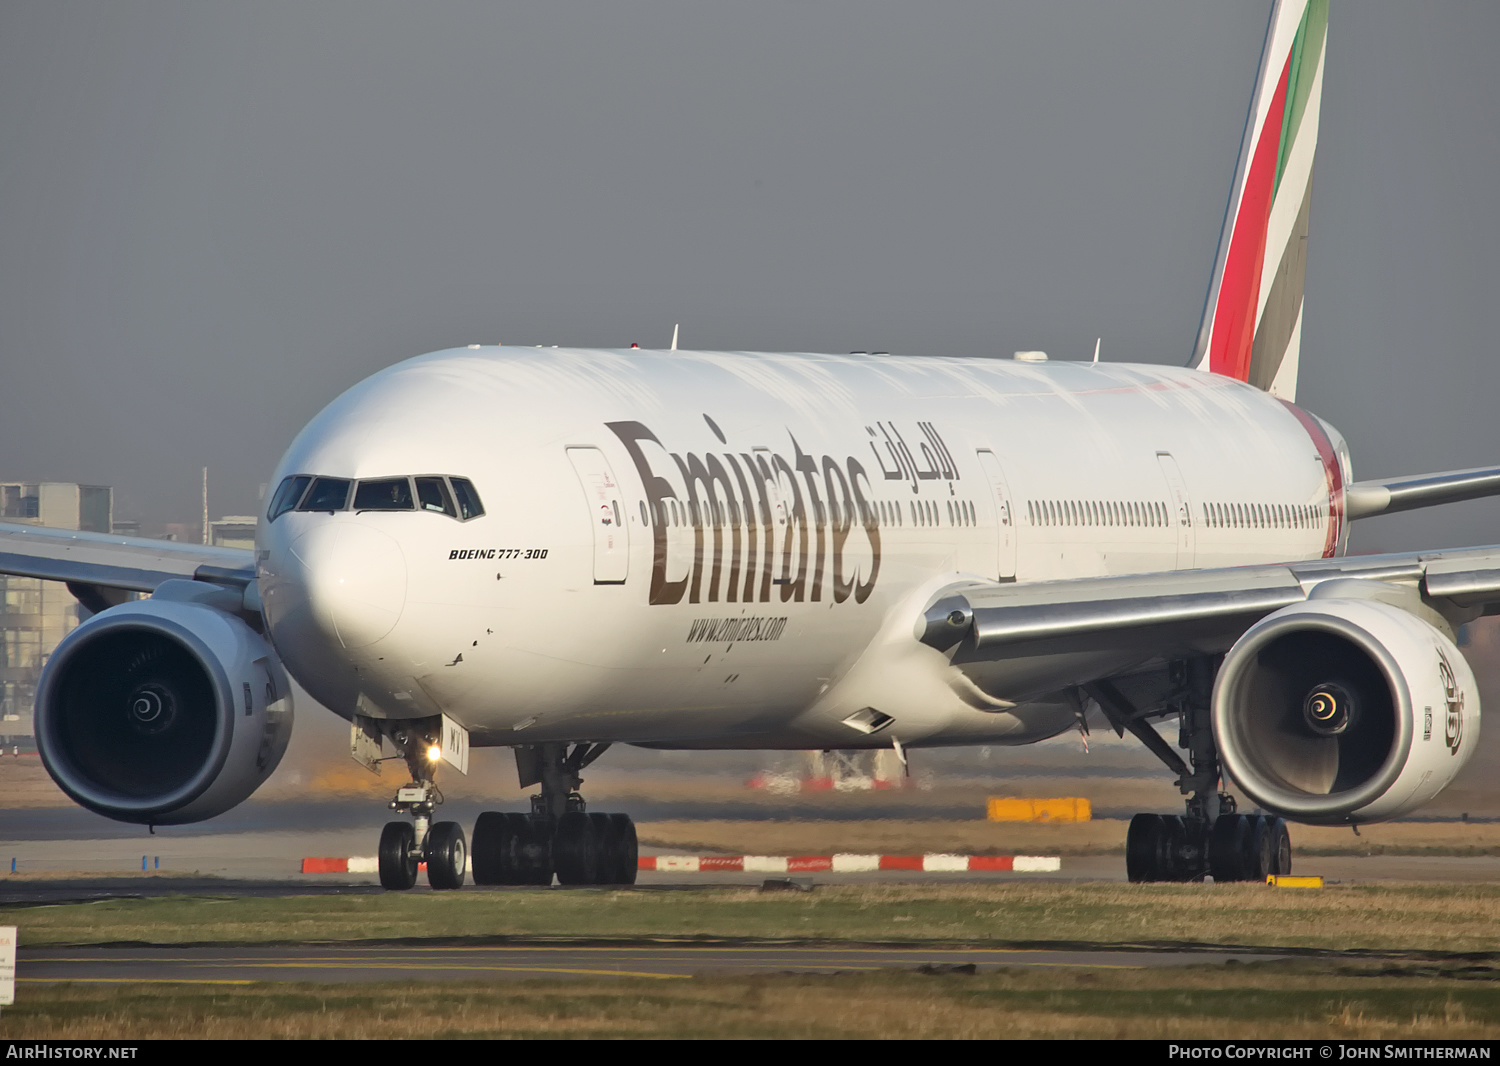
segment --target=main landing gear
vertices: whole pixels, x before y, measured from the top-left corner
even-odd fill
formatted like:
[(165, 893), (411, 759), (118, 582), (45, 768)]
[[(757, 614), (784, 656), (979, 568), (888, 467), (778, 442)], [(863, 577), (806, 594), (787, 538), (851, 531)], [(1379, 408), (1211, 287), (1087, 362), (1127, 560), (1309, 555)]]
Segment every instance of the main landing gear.
[(431, 816), (442, 798), (432, 777), (437, 758), (431, 751), (433, 738), (398, 730), (392, 736), (411, 773), (411, 782), (401, 787), (390, 805), (391, 809), (411, 816), (412, 822), (392, 821), (383, 826), (378, 853), (378, 868), (382, 887), (391, 890), (407, 890), (416, 884), (420, 862), (426, 862), (429, 885), (438, 890), (457, 889), (464, 884), (468, 863), (468, 850), (464, 831), (458, 823), (450, 821), (432, 822)]
[(1196, 881), (1210, 874), (1215, 882), (1240, 881), (1265, 881), (1269, 875), (1291, 872), (1291, 848), (1286, 820), (1264, 815), (1248, 815), (1222, 812), (1205, 835), (1203, 824), (1188, 817), (1143, 813), (1134, 815), (1128, 830), (1126, 863), (1128, 879), (1133, 882)]
[(432, 778), (438, 757), (430, 751), (432, 738), (398, 730), (391, 736), (411, 772), (412, 781), (399, 789), (390, 807), (412, 819), (387, 823), (381, 835), (378, 863), (381, 885), (388, 890), (407, 890), (416, 884), (420, 863), (426, 863), (429, 884), (435, 889), (455, 889), (463, 886), (472, 854), (473, 882), (483, 885), (550, 885), (555, 877), (562, 885), (629, 885), (637, 881), (638, 849), (635, 827), (628, 815), (589, 812), (579, 792), (581, 771), (602, 754), (609, 744), (538, 744), (515, 749), (521, 787), (540, 784), (542, 792), (532, 797), (530, 814), (484, 811), (475, 822), (471, 849), (460, 824), (450, 821), (432, 822), (432, 814), (443, 799)]
[[(1126, 866), (1130, 882), (1190, 882), (1211, 876), (1215, 882), (1264, 881), (1268, 876), (1291, 873), (1292, 855), (1287, 823), (1276, 816), (1238, 814), (1233, 796), (1220, 791), (1221, 775), (1210, 719), (1210, 699), (1217, 660), (1203, 658), (1172, 664), (1168, 695), (1144, 711), (1110, 680), (1091, 683), (1083, 687), (1119, 735), (1128, 730), (1176, 774), (1179, 789), (1187, 798), (1185, 815), (1135, 814), (1127, 831)], [(1188, 763), (1149, 725), (1148, 718), (1176, 713), (1180, 722), (1178, 746), (1188, 752)]]
[(473, 871), (475, 884), (512, 885), (551, 885), (554, 874), (562, 885), (635, 884), (638, 864), (638, 847), (634, 822), (626, 815), (589, 812), (579, 792), (581, 771), (601, 755), (610, 745), (549, 743), (515, 748), (520, 787), (540, 784), (542, 792), (531, 797), (531, 813), (483, 812), (476, 821), (473, 836)]

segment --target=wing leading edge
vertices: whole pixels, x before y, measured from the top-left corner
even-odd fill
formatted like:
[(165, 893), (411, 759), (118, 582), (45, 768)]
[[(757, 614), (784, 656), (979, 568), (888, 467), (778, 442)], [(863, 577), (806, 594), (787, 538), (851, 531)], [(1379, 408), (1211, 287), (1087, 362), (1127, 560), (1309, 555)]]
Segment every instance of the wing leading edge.
[(254, 587), (254, 557), (252, 551), (26, 525), (0, 524), (0, 573), (66, 582), (73, 593), (90, 609), (97, 610), (121, 600), (120, 592), (153, 592), (165, 581), (179, 579), (207, 581), (223, 585)]
[(1500, 607), (1500, 546), (1449, 551), (1348, 557), (1284, 564), (1023, 584), (973, 582), (952, 586), (936, 596), (917, 623), (917, 637), (925, 644), (952, 655), (954, 665), (1119, 652), (1137, 648), (1155, 658), (1225, 652), (1249, 626), (1273, 611), (1307, 600), (1319, 586), (1334, 580), (1379, 583), (1405, 595), (1416, 595), (1443, 616), (1483, 614)]

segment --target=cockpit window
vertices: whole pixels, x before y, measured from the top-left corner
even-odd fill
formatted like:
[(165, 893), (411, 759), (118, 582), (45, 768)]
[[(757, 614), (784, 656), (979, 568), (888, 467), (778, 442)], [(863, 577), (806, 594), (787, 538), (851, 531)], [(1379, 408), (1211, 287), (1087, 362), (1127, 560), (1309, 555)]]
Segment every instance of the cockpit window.
[(347, 504), (351, 482), (346, 479), (321, 477), (316, 479), (298, 509), (302, 511), (324, 511), (331, 512), (344, 509)]
[(402, 477), (376, 480), (361, 481), (355, 493), (354, 506), (355, 511), (371, 510), (394, 511), (413, 510), (413, 502), (409, 478)]
[(272, 499), (266, 516), (272, 521), (291, 510), (330, 513), (352, 509), (356, 511), (420, 511), (438, 513), (463, 521), (484, 515), (484, 508), (472, 483), (467, 479), (430, 475), (373, 479), (355, 482), (351, 479), (308, 475), (292, 475), (283, 479)]
[(457, 517), (457, 512), (450, 492), (443, 477), (417, 477), (415, 480), (419, 509), (444, 513), (451, 517)]
[(481, 516), (485, 513), (476, 490), (471, 482), (467, 479), (454, 477), (450, 479), (458, 503), (460, 519), (465, 520)]
[(268, 520), (273, 521), (282, 514), (294, 508), (311, 481), (311, 477), (303, 475), (285, 477), (274, 495), (267, 514)]

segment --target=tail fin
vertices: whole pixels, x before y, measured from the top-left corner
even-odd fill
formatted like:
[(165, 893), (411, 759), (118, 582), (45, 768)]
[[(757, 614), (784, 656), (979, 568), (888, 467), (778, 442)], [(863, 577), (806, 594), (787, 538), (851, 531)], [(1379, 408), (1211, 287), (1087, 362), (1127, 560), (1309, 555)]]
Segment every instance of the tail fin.
[(1275, 0), (1247, 122), (1192, 363), (1196, 368), (1235, 377), (1289, 401), (1295, 399), (1301, 332), (1308, 218), (1326, 46), (1327, 0)]

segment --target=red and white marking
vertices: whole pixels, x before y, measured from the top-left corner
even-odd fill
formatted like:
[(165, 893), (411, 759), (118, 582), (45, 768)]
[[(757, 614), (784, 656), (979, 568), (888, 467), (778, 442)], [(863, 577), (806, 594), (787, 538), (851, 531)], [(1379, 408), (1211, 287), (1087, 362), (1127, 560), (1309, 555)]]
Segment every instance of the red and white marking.
[[(364, 873), (375, 874), (379, 872), (378, 858), (373, 856), (366, 857), (304, 857), (301, 866), (301, 873)], [(419, 870), (426, 870), (426, 862), (419, 863)], [(471, 863), (467, 863), (465, 868), (471, 870)]]
[[(1055, 872), (1060, 870), (1060, 858), (1055, 856), (991, 856), (948, 854), (899, 855), (862, 854), (837, 854), (824, 856), (702, 856), (674, 855), (640, 856), (638, 870), (668, 873), (731, 872), (764, 873), (801, 873), (818, 872), (851, 873), (890, 871), (927, 872)], [(378, 859), (371, 857), (307, 857), (302, 860), (301, 873), (378, 873)]]
[(1054, 872), (1060, 870), (1060, 858), (1055, 856), (992, 856), (949, 854), (898, 855), (864, 854), (836, 854), (823, 856), (683, 856), (665, 855), (639, 857), (639, 869), (645, 871), (682, 873), (709, 872), (792, 873), (815, 872), (852, 873), (886, 871), (942, 872), (1012, 871), (1017, 872)]

